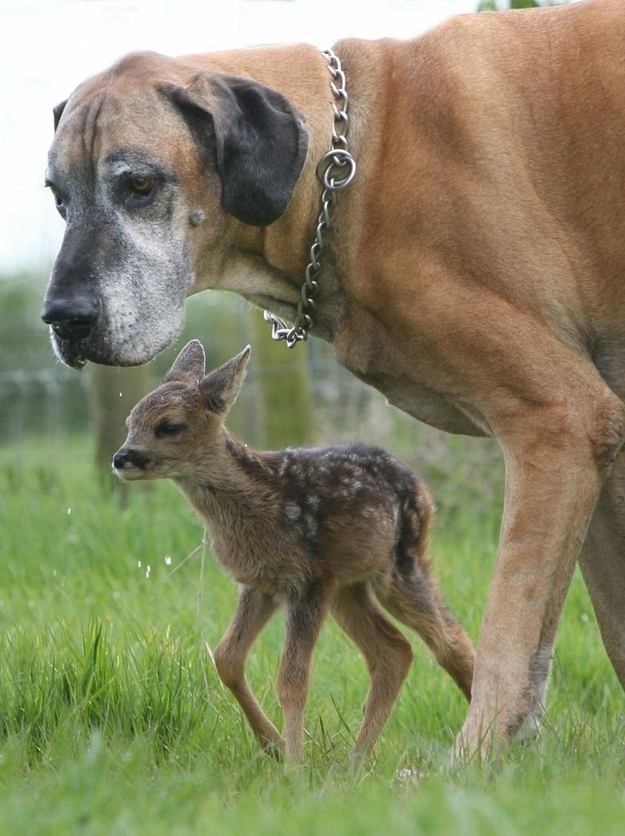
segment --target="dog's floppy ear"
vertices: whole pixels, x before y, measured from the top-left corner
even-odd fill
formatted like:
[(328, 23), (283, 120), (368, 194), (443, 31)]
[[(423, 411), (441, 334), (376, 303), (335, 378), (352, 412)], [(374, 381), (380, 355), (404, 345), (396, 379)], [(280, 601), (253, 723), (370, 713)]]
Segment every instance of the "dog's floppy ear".
[(181, 111), (198, 142), (210, 153), (214, 154), (215, 164), (222, 181), (222, 205), (225, 211), (247, 224), (265, 227), (278, 219), (286, 210), (305, 160), (308, 144), (308, 137), (303, 125), (304, 119), (286, 97), (277, 91), (251, 79), (225, 74), (201, 73), (189, 87), (169, 86), (161, 88)]
[(197, 383), (204, 377), (205, 371), (205, 353), (202, 345), (197, 339), (193, 339), (182, 349), (164, 379), (164, 383), (175, 381), (192, 384)]
[(64, 100), (53, 108), (54, 124), (54, 130), (56, 131), (60, 120), (68, 100)]

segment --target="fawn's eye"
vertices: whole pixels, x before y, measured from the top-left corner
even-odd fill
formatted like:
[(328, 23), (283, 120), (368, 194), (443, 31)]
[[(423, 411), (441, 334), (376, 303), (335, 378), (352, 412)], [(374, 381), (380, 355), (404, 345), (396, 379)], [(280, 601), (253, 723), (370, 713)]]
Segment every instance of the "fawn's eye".
[(155, 429), (154, 435), (158, 438), (169, 437), (174, 437), (181, 434), (185, 428), (185, 424), (169, 421), (162, 421)]

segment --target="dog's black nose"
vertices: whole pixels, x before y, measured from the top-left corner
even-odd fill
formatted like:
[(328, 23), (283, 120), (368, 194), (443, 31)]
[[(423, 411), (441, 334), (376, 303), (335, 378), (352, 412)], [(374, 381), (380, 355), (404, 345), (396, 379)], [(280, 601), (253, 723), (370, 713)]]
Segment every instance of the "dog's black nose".
[(89, 336), (98, 318), (97, 308), (87, 304), (58, 302), (52, 302), (45, 303), (41, 316), (43, 321), (50, 326), (57, 337), (64, 340), (76, 340), (83, 339)]

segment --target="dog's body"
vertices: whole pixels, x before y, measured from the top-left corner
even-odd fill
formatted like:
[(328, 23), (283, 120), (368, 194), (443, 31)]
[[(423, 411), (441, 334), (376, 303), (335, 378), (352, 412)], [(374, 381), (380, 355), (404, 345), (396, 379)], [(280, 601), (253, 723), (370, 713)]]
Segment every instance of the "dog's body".
[[(472, 705), (459, 743), (473, 749), (537, 724), (541, 714), (556, 628), (575, 562), (579, 557), (608, 652), (620, 681), (625, 684), (625, 517), (625, 468), (619, 454), (625, 431), (625, 9), (618, 0), (591, 0), (562, 8), (457, 18), (412, 42), (343, 40), (334, 47), (346, 73), (350, 116), (349, 145), (358, 167), (356, 178), (338, 197), (326, 245), (312, 332), (333, 342), (340, 362), (412, 416), (451, 432), (494, 435), (503, 447), (506, 467), (506, 499), (497, 566), (479, 641)], [(315, 169), (331, 142), (333, 100), (326, 58), (311, 47), (299, 45), (171, 59), (151, 54), (132, 56), (78, 88), (64, 108), (50, 156), (48, 177), (68, 224), (49, 288), (43, 318), (52, 324), (57, 352), (67, 363), (141, 364), (174, 339), (181, 327), (185, 295), (210, 287), (230, 289), (288, 319), (293, 318), (315, 229), (321, 187)]]

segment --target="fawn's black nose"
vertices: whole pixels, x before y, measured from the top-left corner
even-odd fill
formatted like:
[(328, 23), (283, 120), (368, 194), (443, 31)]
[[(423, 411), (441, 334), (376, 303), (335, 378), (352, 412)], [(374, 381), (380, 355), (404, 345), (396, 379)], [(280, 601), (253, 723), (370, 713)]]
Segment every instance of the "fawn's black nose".
[(98, 310), (97, 305), (86, 300), (82, 301), (52, 300), (46, 300), (41, 316), (43, 321), (50, 326), (57, 337), (64, 340), (76, 340), (83, 339), (89, 336), (98, 318)]
[(150, 458), (136, 450), (122, 448), (114, 455), (112, 464), (115, 470), (121, 470), (135, 467), (138, 468), (145, 468)]
[(112, 465), (114, 469), (122, 469), (126, 466), (127, 458), (126, 453), (119, 451), (113, 455)]

